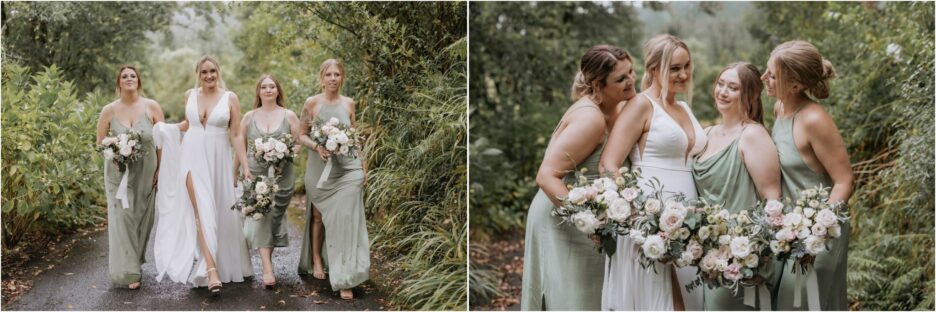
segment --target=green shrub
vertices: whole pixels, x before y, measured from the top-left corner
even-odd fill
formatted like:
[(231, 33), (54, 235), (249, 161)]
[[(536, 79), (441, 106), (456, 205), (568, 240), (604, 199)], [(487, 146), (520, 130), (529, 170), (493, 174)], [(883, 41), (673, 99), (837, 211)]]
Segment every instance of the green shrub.
[(64, 79), (61, 70), (54, 65), (32, 76), (25, 67), (5, 64), (3, 74), (2, 122), (3, 126), (2, 167), (3, 184), (2, 188), (3, 248), (12, 248), (29, 235), (40, 233), (55, 233), (100, 222), (106, 205), (103, 195), (103, 179), (100, 158), (94, 148), (95, 127), (99, 110), (106, 102), (99, 96), (90, 94), (86, 101), (78, 101), (73, 83)]

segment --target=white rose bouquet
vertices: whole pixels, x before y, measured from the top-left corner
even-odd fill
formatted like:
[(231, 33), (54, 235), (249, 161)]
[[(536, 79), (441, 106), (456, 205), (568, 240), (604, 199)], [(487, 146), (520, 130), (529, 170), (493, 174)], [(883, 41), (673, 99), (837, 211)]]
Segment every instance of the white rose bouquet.
[[(700, 243), (704, 255), (698, 263), (698, 278), (686, 286), (688, 290), (705, 283), (709, 288), (722, 287), (729, 288), (736, 294), (741, 286), (754, 286), (763, 284), (764, 280), (760, 273), (762, 268), (769, 268), (771, 252), (768, 245), (771, 235), (769, 228), (754, 221), (751, 213), (747, 210), (742, 210), (735, 214), (730, 214), (719, 205), (713, 205), (701, 199), (702, 211), (704, 215), (703, 223), (695, 239)], [(755, 211), (759, 208), (761, 204), (756, 204)]]
[(141, 133), (135, 130), (131, 130), (126, 133), (123, 133), (116, 136), (108, 136), (103, 139), (97, 150), (101, 152), (105, 159), (109, 161), (113, 161), (117, 164), (120, 171), (124, 172), (129, 164), (139, 159), (146, 154), (142, 144)]
[(270, 170), (280, 173), (285, 166), (293, 162), (296, 154), (296, 142), (291, 134), (285, 133), (277, 135), (265, 135), (249, 143), (248, 148), (248, 155), (251, 155), (259, 163), (265, 166), (269, 166)]
[(699, 236), (705, 216), (704, 212), (692, 202), (684, 199), (684, 195), (678, 194), (665, 202), (662, 198), (662, 187), (656, 179), (652, 179), (650, 183), (653, 191), (638, 207), (636, 215), (632, 221), (629, 234), (638, 246), (639, 261), (643, 267), (650, 267), (656, 262), (664, 264), (673, 264), (678, 267), (682, 267), (696, 264), (702, 256), (702, 245)]
[(598, 251), (611, 256), (616, 252), (616, 236), (626, 234), (630, 218), (633, 214), (633, 207), (643, 196), (637, 185), (637, 179), (640, 175), (639, 171), (631, 171), (626, 168), (620, 168), (621, 176), (617, 178), (603, 177), (590, 181), (583, 175), (586, 169), (575, 172), (576, 181), (575, 185), (567, 185), (570, 191), (566, 197), (560, 199), (563, 203), (552, 211), (552, 215), (560, 218), (562, 223), (568, 223), (573, 225), (580, 231), (588, 235), (596, 235), (599, 239), (597, 246)]
[(311, 130), (309, 135), (315, 143), (326, 148), (330, 152), (335, 155), (346, 156), (356, 156), (361, 144), (362, 139), (356, 129), (347, 125), (341, 124), (337, 118), (332, 117), (327, 122), (320, 119), (313, 121)]
[(805, 271), (807, 265), (811, 265), (815, 256), (828, 250), (828, 242), (842, 235), (842, 226), (848, 219), (848, 213), (842, 202), (833, 204), (828, 203), (830, 188), (820, 185), (801, 191), (797, 200), (786, 199), (784, 203), (773, 201), (767, 203), (755, 216), (757, 222), (771, 230), (772, 234), (769, 244), (771, 250), (778, 260), (794, 259), (800, 268)]
[(125, 210), (129, 208), (129, 200), (127, 192), (129, 173), (127, 169), (129, 164), (143, 157), (147, 153), (143, 148), (141, 133), (135, 130), (113, 136), (111, 133), (101, 141), (101, 144), (97, 148), (106, 160), (115, 162), (119, 171), (123, 173), (121, 181), (115, 194), (115, 198), (120, 200), (122, 206)]
[(244, 217), (250, 217), (256, 220), (260, 220), (268, 213), (269, 213), (275, 204), (274, 199), (275, 193), (279, 191), (277, 181), (279, 177), (275, 175), (271, 176), (264, 176), (260, 175), (256, 179), (243, 181), (235, 190), (238, 195), (238, 200), (231, 209), (235, 209), (241, 212)]

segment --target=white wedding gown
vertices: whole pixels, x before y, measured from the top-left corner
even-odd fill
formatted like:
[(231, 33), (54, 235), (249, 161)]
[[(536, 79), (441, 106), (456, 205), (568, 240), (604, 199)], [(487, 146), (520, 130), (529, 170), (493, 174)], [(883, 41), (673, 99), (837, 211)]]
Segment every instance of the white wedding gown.
[[(648, 134), (642, 158), (638, 146), (634, 146), (629, 157), (632, 167), (641, 169), (643, 179), (639, 182), (644, 191), (649, 189), (647, 182), (652, 177), (656, 177), (664, 188), (664, 199), (681, 192), (689, 198), (696, 198), (697, 194), (691, 171), (695, 155), (701, 152), (706, 142), (706, 135), (689, 108), (684, 102), (678, 102), (690, 117), (695, 134), (695, 142), (687, 157), (688, 138), (684, 130), (651, 98), (644, 94), (652, 102), (653, 112), (650, 130)], [(606, 260), (605, 275), (602, 293), (602, 310), (673, 310), (672, 294), (671, 266), (656, 265), (656, 274), (652, 268), (643, 269), (639, 263), (634, 241), (628, 237), (618, 237), (617, 250), (613, 257)], [(686, 311), (704, 309), (701, 287), (689, 292), (683, 286), (696, 278), (697, 267), (687, 267), (676, 270)]]
[(242, 230), (243, 219), (237, 211), (231, 209), (236, 200), (234, 185), (233, 157), (228, 130), (230, 115), (228, 100), (230, 92), (225, 92), (209, 113), (205, 125), (198, 119), (197, 93), (192, 91), (184, 110), (190, 127), (179, 144), (180, 130), (174, 125), (158, 124), (155, 137), (158, 145), (163, 149), (158, 182), (156, 232), (154, 251), (158, 282), (165, 276), (176, 282), (190, 282), (197, 286), (207, 286), (207, 267), (198, 247), (195, 217), (186, 186), (186, 175), (191, 173), (201, 225), (208, 248), (214, 257), (221, 282), (242, 282), (246, 276), (252, 276), (253, 270)]

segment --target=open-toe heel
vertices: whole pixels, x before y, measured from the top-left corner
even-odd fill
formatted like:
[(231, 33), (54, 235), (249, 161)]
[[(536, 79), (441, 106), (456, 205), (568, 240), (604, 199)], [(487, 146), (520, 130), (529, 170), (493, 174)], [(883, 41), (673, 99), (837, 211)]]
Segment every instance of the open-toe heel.
[[(208, 287), (209, 292), (214, 296), (219, 296), (221, 291), (222, 285), (222, 281), (221, 283), (218, 279), (214, 282), (209, 282)], [(210, 272), (215, 271), (216, 271), (216, 268), (211, 268), (206, 271), (210, 274)]]

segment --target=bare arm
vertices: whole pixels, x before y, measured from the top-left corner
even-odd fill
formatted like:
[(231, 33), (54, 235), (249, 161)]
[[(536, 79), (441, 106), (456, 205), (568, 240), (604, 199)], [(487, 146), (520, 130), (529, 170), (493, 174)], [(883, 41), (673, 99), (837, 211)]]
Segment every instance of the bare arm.
[(567, 196), (569, 190), (562, 179), (586, 159), (601, 142), (605, 131), (604, 117), (600, 111), (593, 109), (580, 109), (567, 115), (564, 129), (562, 123), (549, 145), (536, 177), (536, 182), (549, 198), (554, 205), (559, 206), (560, 202), (558, 198)]
[[(250, 112), (245, 113), (240, 123), (240, 131), (242, 135), (243, 139), (241, 140), (245, 147), (245, 156), (246, 154), (246, 146), (248, 146), (247, 137), (247, 131), (248, 133), (247, 125), (249, 125), (253, 115), (253, 111), (248, 111)], [(245, 162), (246, 166), (244, 166), (246, 171), (250, 169), (248, 169), (249, 163)], [(235, 165), (235, 173), (237, 167)]]
[(301, 124), (299, 119), (293, 111), (287, 109), (286, 114), (288, 123), (290, 128), (290, 132), (293, 138), (297, 138), (297, 144), (290, 147), (293, 151), (298, 152), (300, 144), (301, 136)]
[(781, 176), (778, 151), (766, 129), (762, 126), (757, 124), (748, 126), (742, 133), (739, 147), (742, 160), (750, 175), (757, 191), (763, 199), (770, 200), (778, 200), (781, 195)]
[(241, 122), (240, 105), (238, 97), (232, 92), (229, 103), (230, 107), (229, 132), (230, 141), (235, 150), (234, 172), (236, 178), (238, 166), (244, 166), (244, 179), (253, 179), (252, 175), (246, 165), (247, 165), (245, 142), (241, 128)]
[(113, 112), (112, 106), (108, 104), (102, 108), (97, 124), (96, 131), (96, 137), (95, 146), (100, 146), (102, 141), (104, 137), (106, 137), (109, 131), (110, 121), (113, 117), (114, 113)]
[(652, 115), (652, 104), (644, 97), (638, 95), (625, 105), (614, 124), (608, 137), (607, 142), (603, 150), (600, 161), (601, 170), (606, 172), (609, 171), (617, 175), (619, 169), (627, 158), (634, 146), (637, 145), (642, 135), (648, 131), (648, 123)]
[(829, 198), (830, 204), (840, 201), (847, 202), (853, 191), (853, 177), (850, 161), (842, 138), (831, 116), (823, 112), (809, 112), (804, 119), (804, 130), (809, 133), (808, 138), (809, 143), (819, 161), (831, 177), (833, 184)]
[(303, 106), (299, 120), (301, 125), (300, 130), (300, 134), (297, 138), (297, 141), (303, 146), (313, 149), (316, 147), (314, 141), (309, 137), (310, 133), (310, 128), (312, 120), (314, 120), (314, 114), (316, 103), (313, 99), (313, 97), (308, 98)]

